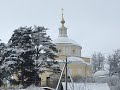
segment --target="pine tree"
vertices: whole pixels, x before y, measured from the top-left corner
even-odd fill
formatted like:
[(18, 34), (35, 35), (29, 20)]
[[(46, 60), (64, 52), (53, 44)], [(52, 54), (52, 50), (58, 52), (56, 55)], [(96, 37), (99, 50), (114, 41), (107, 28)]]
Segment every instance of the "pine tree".
[(2, 58), (4, 50), (6, 47), (5, 43), (0, 42), (0, 66), (2, 62)]
[(48, 37), (46, 34), (46, 30), (48, 30), (43, 27), (35, 26), (34, 25), (34, 29), (32, 34), (33, 38), (33, 41), (35, 45), (36, 53), (35, 60), (37, 60), (36, 63), (38, 67), (43, 65), (47, 64), (47, 60), (48, 58), (52, 60), (54, 60), (56, 56), (55, 54), (57, 51), (57, 50), (54, 44), (50, 42), (52, 41), (49, 35)]
[[(21, 60), (22, 59), (23, 61), (19, 64), (17, 63), (20, 69), (20, 70), (17, 71), (21, 72), (21, 76), (18, 78), (22, 80), (22, 84), (31, 84), (32, 81), (33, 84), (34, 79), (33, 81), (34, 77), (32, 80), (32, 73), (35, 73), (34, 68), (35, 65), (34, 64), (33, 55), (34, 57), (34, 44), (33, 44), (31, 35), (32, 31), (31, 27), (27, 28), (28, 27), (20, 27), (20, 28), (15, 30), (14, 33), (9, 41), (9, 46), (12, 48), (22, 49), (20, 50), (22, 51), (19, 56)], [(30, 83), (28, 83), (29, 81)]]
[(4, 51), (2, 58), (2, 63), (1, 67), (2, 73), (2, 80), (4, 78), (10, 81), (11, 80), (11, 76), (16, 73), (18, 73), (19, 69), (20, 71), (20, 66), (23, 61), (19, 56), (20, 56), (21, 52), (21, 50), (20, 49), (12, 48), (7, 47)]
[(44, 68), (52, 68), (53, 64), (54, 66), (54, 61), (48, 63), (48, 58), (52, 60), (54, 60), (56, 56), (55, 54), (57, 51), (57, 50), (54, 44), (51, 43), (51, 39), (48, 35), (47, 37), (46, 31), (47, 29), (43, 27), (35, 26), (33, 27), (35, 28), (29, 27), (21, 27), (15, 30), (13, 34), (8, 43), (8, 45), (2, 57), (3, 62), (2, 63), (1, 68), (2, 66), (2, 72), (6, 73), (3, 76), (8, 79), (10, 80), (11, 76), (14, 74), (16, 74), (19, 79), (19, 80), (23, 81), (21, 83), (28, 86), (28, 85), (33, 84), (37, 85), (37, 80), (39, 80), (39, 73), (40, 73), (44, 72)]
[[(3, 61), (2, 57), (4, 52), (4, 50), (6, 47), (5, 43), (2, 43), (0, 38), (0, 67), (1, 67)], [(2, 79), (3, 81), (2, 76), (3, 78), (2, 73), (2, 69), (0, 68), (0, 86), (1, 86), (3, 82), (2, 83)]]

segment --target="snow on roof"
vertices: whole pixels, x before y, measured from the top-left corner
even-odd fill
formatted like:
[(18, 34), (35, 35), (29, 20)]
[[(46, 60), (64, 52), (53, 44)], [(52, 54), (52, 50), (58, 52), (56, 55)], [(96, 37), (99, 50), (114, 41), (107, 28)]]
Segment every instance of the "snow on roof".
[(75, 42), (75, 41), (70, 39), (67, 37), (59, 37), (54, 40), (53, 41), (54, 44), (63, 44), (63, 43), (76, 45), (79, 46), (81, 46)]
[[(68, 85), (68, 90), (110, 90), (110, 89), (107, 83), (70, 83), (66, 84)], [(62, 82), (63, 90), (65, 90), (66, 83), (64, 82)]]
[(108, 75), (109, 73), (109, 72), (105, 70), (101, 70), (94, 73), (95, 78), (96, 77), (99, 77)]
[[(67, 62), (70, 63), (77, 62), (78, 64), (78, 62), (88, 65), (90, 65), (90, 63), (85, 62), (82, 58), (78, 57), (67, 57)], [(55, 60), (58, 61), (60, 63), (64, 63), (66, 61), (64, 60)]]

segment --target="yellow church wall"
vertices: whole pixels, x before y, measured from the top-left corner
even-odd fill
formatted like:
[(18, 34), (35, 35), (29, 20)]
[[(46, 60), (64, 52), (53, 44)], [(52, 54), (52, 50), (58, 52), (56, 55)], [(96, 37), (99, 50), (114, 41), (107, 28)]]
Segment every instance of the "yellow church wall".
[[(68, 63), (68, 76), (70, 76), (70, 74), (73, 78), (77, 76), (88, 77), (92, 77), (92, 67), (89, 65), (79, 62), (70, 62), (72, 63)], [(46, 86), (47, 77), (51, 77), (49, 76), (53, 73), (49, 71), (51, 70), (46, 70), (44, 73), (40, 74), (39, 75), (40, 79), (41, 77), (41, 86)], [(65, 63), (60, 63), (60, 69), (62, 70)]]
[(60, 45), (56, 45), (56, 47), (58, 50), (57, 56), (61, 57), (62, 56), (68, 56), (81, 57), (81, 47), (80, 46), (70, 45), (67, 46), (63, 44), (58, 44)]
[(45, 71), (44, 73), (39, 74), (39, 76), (41, 79), (41, 86), (46, 86), (47, 77), (51, 76), (49, 75), (53, 73), (49, 71)]
[(65, 60), (66, 55), (65, 57), (65, 55), (61, 56), (57, 56), (59, 57), (55, 59), (59, 60)]
[(63, 46), (59, 46), (55, 47), (58, 49), (58, 56), (63, 54), (64, 53), (63, 50), (64, 52), (63, 48), (64, 50)]
[(90, 58), (86, 57), (81, 57), (85, 62), (90, 63)]
[[(81, 63), (80, 62), (76, 63), (68, 64), (68, 65), (70, 69), (70, 73), (71, 71), (72, 76), (78, 76), (79, 75), (85, 77), (87, 76), (88, 77), (92, 76), (92, 72), (91, 74), (92, 70), (92, 66), (88, 65), (84, 64), (86, 63)], [(65, 60), (66, 59), (65, 50), (66, 45), (62, 44), (57, 44), (59, 45), (56, 45), (57, 50), (58, 48), (58, 54), (57, 52), (58, 57), (55, 59), (58, 60), (58, 62), (61, 60)], [(76, 54), (79, 54), (79, 52), (77, 52), (82, 50), (79, 48), (81, 50), (76, 50), (78, 49), (77, 46), (71, 45), (72, 46), (67, 46), (68, 50), (69, 48), (69, 52), (68, 57), (70, 53), (72, 55), (70, 56), (76, 57)], [(90, 64), (90, 58), (86, 57), (80, 57), (80, 58), (89, 64)], [(61, 68), (61, 70), (63, 66), (62, 64)], [(81, 52), (80, 53), (81, 55)]]
[[(70, 72), (73, 77), (78, 76), (87, 77), (91, 77), (92, 75), (92, 66), (91, 65), (87, 65), (84, 63), (77, 61), (78, 62), (69, 63), (68, 66), (70, 70)], [(58, 58), (55, 59), (60, 60), (58, 62), (61, 60), (65, 60), (66, 58), (66, 56), (64, 55), (59, 55)], [(82, 59), (83, 60), (89, 64), (90, 64), (90, 58), (85, 57), (81, 57)], [(60, 64), (61, 68), (62, 71), (63, 64)]]
[[(78, 62), (79, 63), (69, 63), (68, 66), (68, 71), (69, 71), (71, 76), (73, 77), (78, 76), (87, 77), (91, 77), (92, 75), (91, 70), (92, 70), (91, 66), (86, 65)], [(63, 67), (63, 64), (60, 65), (62, 70)]]

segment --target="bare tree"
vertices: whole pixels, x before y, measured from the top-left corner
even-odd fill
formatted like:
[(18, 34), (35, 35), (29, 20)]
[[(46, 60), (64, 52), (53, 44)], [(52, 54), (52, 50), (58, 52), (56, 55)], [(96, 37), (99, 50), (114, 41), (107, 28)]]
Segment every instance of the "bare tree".
[(115, 50), (113, 54), (108, 56), (109, 66), (109, 72), (110, 76), (114, 75), (118, 75), (120, 78), (120, 49), (117, 49), (116, 52)]
[(93, 70), (94, 73), (99, 70), (104, 69), (104, 62), (105, 58), (103, 54), (100, 52), (96, 53), (95, 52), (92, 56), (92, 60)]

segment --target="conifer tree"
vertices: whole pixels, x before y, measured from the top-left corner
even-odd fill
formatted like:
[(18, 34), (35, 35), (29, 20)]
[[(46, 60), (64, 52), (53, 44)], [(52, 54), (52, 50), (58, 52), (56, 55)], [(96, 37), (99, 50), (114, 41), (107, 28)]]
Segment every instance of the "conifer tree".
[[(5, 43), (2, 43), (0, 38), (0, 67), (1, 67), (3, 61), (2, 57), (4, 52), (4, 50), (6, 47)], [(0, 68), (0, 86), (1, 86), (3, 82), (2, 81), (2, 76), (3, 78), (2, 73), (2, 69)]]
[(54, 60), (56, 56), (55, 54), (57, 51), (57, 50), (54, 44), (51, 43), (51, 39), (48, 35), (47, 37), (46, 31), (47, 29), (43, 27), (35, 26), (33, 28), (31, 27), (21, 27), (15, 30), (13, 34), (8, 43), (8, 45), (2, 57), (2, 61), (3, 60), (1, 64), (2, 72), (4, 72), (4, 73), (3, 77), (8, 79), (10, 80), (12, 75), (15, 74), (17, 75), (18, 79), (22, 81), (21, 84), (26, 85), (35, 84), (35, 85), (37, 84), (37, 80), (39, 80), (39, 73), (40, 73), (44, 72), (44, 68), (50, 68), (53, 64), (54, 66), (54, 61), (48, 63), (48, 58)]

